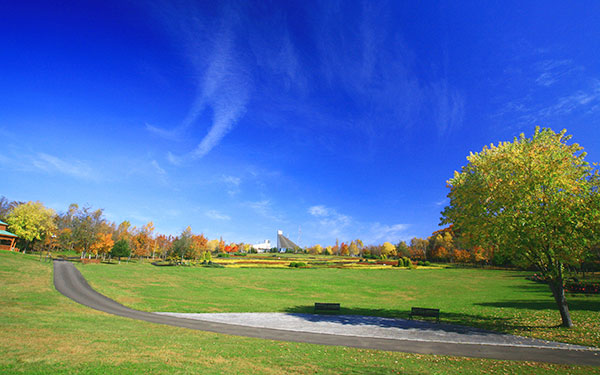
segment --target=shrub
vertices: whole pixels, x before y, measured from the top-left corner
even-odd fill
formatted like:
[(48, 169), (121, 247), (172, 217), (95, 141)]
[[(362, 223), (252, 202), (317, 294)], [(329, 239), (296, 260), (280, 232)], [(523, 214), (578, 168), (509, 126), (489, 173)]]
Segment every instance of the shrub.
[(289, 267), (296, 268), (302, 268), (307, 267), (307, 264), (303, 262), (291, 262), (289, 265)]
[(230, 254), (226, 253), (218, 253), (217, 256), (219, 258), (229, 258), (230, 256)]
[(428, 261), (425, 261), (424, 264), (424, 266), (429, 266), (432, 264)]

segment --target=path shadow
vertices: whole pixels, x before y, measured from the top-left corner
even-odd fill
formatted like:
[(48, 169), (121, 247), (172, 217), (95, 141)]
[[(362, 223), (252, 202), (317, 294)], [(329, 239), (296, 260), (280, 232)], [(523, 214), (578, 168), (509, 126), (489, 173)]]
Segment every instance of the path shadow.
[[(559, 325), (535, 324), (519, 324), (510, 318), (485, 316), (477, 314), (456, 313), (440, 311), (440, 324), (436, 323), (435, 320), (429, 319), (409, 320), (409, 310), (384, 309), (371, 309), (348, 307), (342, 307), (338, 313), (314, 314), (314, 305), (299, 305), (285, 309), (286, 313), (297, 314), (307, 320), (313, 321), (336, 322), (342, 324), (370, 324), (382, 327), (395, 326), (393, 327), (410, 328), (437, 329), (445, 331), (465, 333), (482, 331), (506, 333), (518, 329), (527, 329), (525, 330), (552, 328), (559, 327)], [(401, 327), (396, 319), (402, 319), (406, 321)]]
[(289, 313), (295, 317), (300, 318), (312, 323), (333, 323), (345, 325), (387, 328), (393, 328), (405, 330), (419, 330), (433, 332), (437, 332), (440, 334), (445, 334), (450, 333), (472, 335), (497, 335), (502, 333), (491, 330), (465, 325), (452, 324), (448, 322), (442, 322), (414, 320), (371, 316), (355, 315), (329, 315), (296, 313)]

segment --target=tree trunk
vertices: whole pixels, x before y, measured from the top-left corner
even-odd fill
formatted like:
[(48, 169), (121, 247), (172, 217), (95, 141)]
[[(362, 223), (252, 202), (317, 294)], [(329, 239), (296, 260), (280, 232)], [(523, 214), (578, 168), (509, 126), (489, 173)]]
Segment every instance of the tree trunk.
[(558, 282), (554, 281), (550, 281), (549, 285), (554, 297), (558, 307), (561, 316), (562, 322), (562, 326), (569, 328), (573, 326), (565, 295), (564, 289), (562, 281)]

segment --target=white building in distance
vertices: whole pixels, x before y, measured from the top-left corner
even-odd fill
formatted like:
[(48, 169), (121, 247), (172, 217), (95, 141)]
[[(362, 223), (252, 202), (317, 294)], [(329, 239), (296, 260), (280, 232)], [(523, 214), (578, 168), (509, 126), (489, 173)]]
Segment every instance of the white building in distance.
[(257, 250), (257, 252), (262, 253), (266, 251), (269, 251), (272, 247), (270, 240), (266, 239), (263, 243), (253, 244), (252, 247), (253, 248)]

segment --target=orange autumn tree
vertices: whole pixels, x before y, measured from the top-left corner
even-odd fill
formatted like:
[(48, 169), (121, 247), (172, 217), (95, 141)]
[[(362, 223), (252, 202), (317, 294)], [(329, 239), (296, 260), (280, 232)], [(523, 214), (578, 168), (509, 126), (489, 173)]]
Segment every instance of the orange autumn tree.
[(156, 249), (156, 243), (153, 237), (154, 227), (153, 222), (149, 222), (141, 228), (132, 238), (133, 251), (134, 255), (140, 257), (142, 256), (149, 257), (152, 252), (153, 257)]
[(475, 263), (486, 263), (490, 261), (493, 257), (493, 250), (492, 248), (484, 249), (483, 247), (479, 246), (474, 246), (472, 250), (472, 261)]
[(426, 253), (429, 243), (428, 239), (423, 239), (415, 237), (410, 240), (409, 250), (410, 258), (415, 259), (423, 259), (423, 260), (427, 259), (427, 253)]
[(208, 239), (202, 234), (198, 235), (192, 235), (191, 238), (191, 255), (196, 261), (198, 257), (200, 257), (207, 249), (207, 247)]
[(158, 252), (160, 257), (164, 260), (167, 256), (170, 251), (171, 251), (173, 243), (174, 238), (170, 235), (168, 236), (162, 234), (158, 235), (157, 235), (155, 240), (156, 244), (156, 248)]
[(350, 255), (349, 254), (349, 247), (345, 242), (342, 242), (341, 246), (340, 244), (340, 254), (344, 256)]
[(228, 253), (232, 253), (237, 252), (238, 248), (238, 245), (234, 243), (231, 244), (226, 246), (225, 245), (224, 251)]
[(462, 263), (469, 263), (471, 260), (471, 254), (469, 251), (462, 249), (455, 248), (452, 253), (452, 256), (455, 262)]
[(112, 234), (108, 233), (99, 233), (96, 237), (96, 241), (90, 246), (90, 250), (96, 257), (100, 255), (104, 259), (110, 252), (114, 244), (114, 242), (112, 238)]

